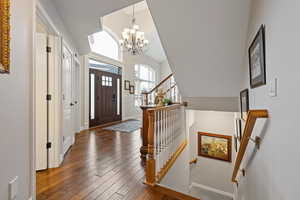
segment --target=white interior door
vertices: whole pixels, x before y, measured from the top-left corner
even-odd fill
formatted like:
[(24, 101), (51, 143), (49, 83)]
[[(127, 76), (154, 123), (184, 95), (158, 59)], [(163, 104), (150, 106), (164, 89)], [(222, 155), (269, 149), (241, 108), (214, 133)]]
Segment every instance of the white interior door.
[(72, 144), (73, 142), (74, 133), (73, 118), (73, 108), (74, 104), (72, 101), (72, 53), (65, 47), (63, 47), (63, 51), (62, 82), (62, 88), (63, 120), (63, 153), (65, 154), (66, 152)]
[(35, 79), (36, 103), (35, 109), (36, 119), (36, 170), (42, 170), (47, 169), (48, 159), (47, 144), (48, 140), (47, 131), (47, 102), (46, 98), (47, 94), (47, 54), (46, 50), (47, 46), (47, 35), (42, 33), (37, 33), (36, 36), (36, 75)]

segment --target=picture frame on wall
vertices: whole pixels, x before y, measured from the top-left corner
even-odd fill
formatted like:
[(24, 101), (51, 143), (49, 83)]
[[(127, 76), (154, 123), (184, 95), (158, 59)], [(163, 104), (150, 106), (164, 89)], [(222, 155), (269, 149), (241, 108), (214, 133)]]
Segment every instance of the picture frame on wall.
[(10, 0), (1, 0), (0, 5), (0, 73), (9, 73), (10, 71)]
[(238, 150), (238, 140), (237, 136), (234, 136), (234, 140), (235, 152), (239, 151)]
[(130, 85), (130, 94), (135, 94), (135, 86), (134, 85)]
[(249, 110), (249, 91), (250, 90), (246, 89), (240, 92), (240, 102), (241, 116), (241, 120), (242, 118), (245, 122), (247, 118), (247, 114)]
[(217, 134), (210, 133), (198, 132), (198, 156), (220, 160), (228, 162), (231, 162), (232, 152), (232, 136)]
[(239, 141), (243, 140), (242, 139), (242, 126), (241, 119), (236, 119), (236, 135)]
[(263, 25), (262, 24), (254, 39), (250, 46), (248, 51), (249, 61), (250, 85), (252, 89), (266, 84), (266, 62), (265, 41), (265, 26)]
[(130, 90), (130, 81), (129, 80), (125, 80), (124, 85), (124, 89), (126, 90)]

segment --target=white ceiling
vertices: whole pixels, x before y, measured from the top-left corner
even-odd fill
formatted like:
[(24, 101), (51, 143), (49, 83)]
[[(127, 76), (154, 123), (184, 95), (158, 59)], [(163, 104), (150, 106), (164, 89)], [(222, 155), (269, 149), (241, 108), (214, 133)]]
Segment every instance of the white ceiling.
[[(246, 40), (249, 12), (251, 5), (251, 0), (151, 0), (147, 0), (148, 5), (151, 15), (147, 12), (143, 12), (143, 6), (141, 6), (141, 12), (136, 13), (137, 21), (141, 28), (146, 33), (151, 45), (147, 54), (158, 60), (162, 60), (163, 51), (161, 46), (163, 46), (170, 65), (173, 71), (180, 90), (183, 96), (188, 97), (237, 97), (241, 80), (246, 77), (241, 77), (244, 62), (243, 58), (246, 53)], [(87, 1), (79, 0), (53, 0), (66, 26), (72, 34), (73, 38), (77, 42), (77, 47), (81, 54), (85, 54), (90, 51), (87, 36), (100, 30), (99, 22), (100, 18), (111, 13), (139, 2), (141, 0), (91, 0)], [(130, 15), (123, 14), (122, 23), (127, 24), (130, 20)], [(159, 34), (156, 33), (154, 23), (150, 20), (152, 15)], [(127, 12), (126, 10), (122, 13), (130, 13), (130, 7)], [(121, 28), (117, 33), (123, 32)], [(158, 42), (160, 37), (162, 45)]]
[[(135, 7), (135, 12), (136, 14), (140, 12), (149, 11), (147, 4), (145, 1), (141, 1), (143, 2), (140, 2), (134, 5)], [(130, 7), (127, 7), (121, 10), (126, 14), (132, 16), (133, 10), (133, 6), (128, 6)]]
[[(166, 60), (165, 52), (160, 41), (160, 39), (154, 23), (152, 17), (145, 1), (135, 4), (135, 10), (136, 22), (140, 27), (141, 31), (145, 32), (146, 37), (149, 41), (149, 45), (145, 52), (145, 54), (152, 58), (160, 63)], [(103, 26), (108, 27), (117, 35), (120, 37), (122, 32), (124, 28), (130, 28), (127, 26), (131, 26), (132, 12), (132, 6), (130, 6), (115, 12), (103, 17)]]
[(171, 68), (174, 73), (181, 92), (184, 97), (239, 97), (240, 83), (246, 77), (241, 77), (247, 47), (246, 43), (248, 23), (251, 4), (251, 0), (159, 0), (147, 0), (149, 8), (153, 17), (168, 59)]
[(65, 24), (65, 25), (72, 35), (73, 39), (76, 43), (76, 45), (80, 54), (86, 54), (90, 52), (90, 49), (88, 41), (88, 35), (96, 32), (102, 29), (100, 22), (101, 17), (102, 17), (117, 10), (119, 10), (133, 4), (142, 1), (140, 0), (87, 0), (50, 0), (53, 1), (59, 13)]

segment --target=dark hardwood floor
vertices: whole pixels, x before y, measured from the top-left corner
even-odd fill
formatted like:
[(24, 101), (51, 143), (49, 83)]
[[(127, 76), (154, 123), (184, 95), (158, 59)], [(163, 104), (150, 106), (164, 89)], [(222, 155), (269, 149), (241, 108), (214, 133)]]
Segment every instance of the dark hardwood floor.
[(104, 130), (100, 128), (94, 130), (86, 131), (76, 135), (76, 141), (67, 154), (63, 163), (60, 168), (38, 172), (36, 180), (37, 184), (37, 200), (77, 200), (81, 199), (94, 200), (148, 200), (163, 200), (172, 199), (154, 191), (150, 188), (143, 184), (145, 173), (145, 167), (143, 162), (141, 162), (139, 150), (141, 143), (140, 131), (136, 131), (132, 133), (123, 133)]

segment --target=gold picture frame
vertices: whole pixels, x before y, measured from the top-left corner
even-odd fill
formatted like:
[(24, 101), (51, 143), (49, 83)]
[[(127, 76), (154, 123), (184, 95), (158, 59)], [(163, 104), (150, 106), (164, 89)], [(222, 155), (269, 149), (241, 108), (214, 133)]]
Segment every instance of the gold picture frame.
[(10, 0), (1, 0), (0, 3), (0, 73), (9, 73), (10, 71)]
[(216, 134), (210, 133), (198, 132), (198, 156), (215, 159), (223, 161), (231, 162), (232, 160), (232, 136)]

